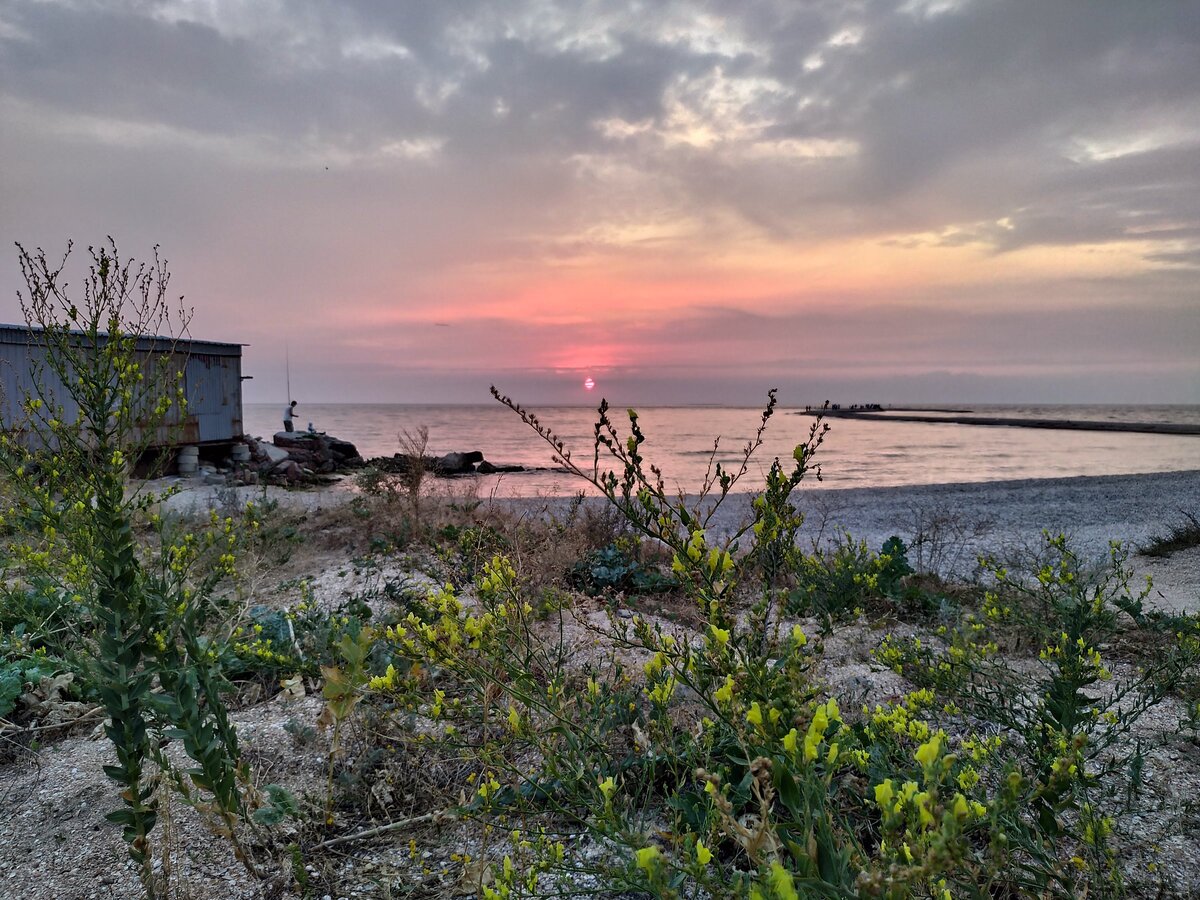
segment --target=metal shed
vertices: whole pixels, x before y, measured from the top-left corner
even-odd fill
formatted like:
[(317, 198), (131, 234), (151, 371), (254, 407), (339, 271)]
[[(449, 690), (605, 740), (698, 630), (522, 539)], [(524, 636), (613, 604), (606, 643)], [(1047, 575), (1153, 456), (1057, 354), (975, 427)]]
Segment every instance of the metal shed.
[[(192, 340), (171, 341), (160, 337), (144, 337), (138, 339), (137, 352), (168, 352), (173, 344), (184, 376), (184, 389), (188, 402), (186, 420), (170, 423), (152, 442), (154, 446), (230, 442), (243, 436), (243, 409), (241, 387), (242, 344)], [(33, 387), (34, 369), (46, 354), (45, 346), (38, 341), (39, 331), (16, 325), (0, 325), (0, 425), (10, 427), (21, 419), (21, 400)], [(68, 416), (75, 414), (63, 385), (47, 367), (43, 372), (43, 391), (64, 404)]]

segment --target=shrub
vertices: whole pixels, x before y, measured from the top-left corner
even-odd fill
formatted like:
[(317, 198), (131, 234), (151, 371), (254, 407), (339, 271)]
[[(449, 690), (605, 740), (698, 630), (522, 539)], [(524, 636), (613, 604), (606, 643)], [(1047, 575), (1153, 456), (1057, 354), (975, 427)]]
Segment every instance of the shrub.
[(1153, 538), (1139, 551), (1147, 557), (1166, 558), (1177, 552), (1200, 546), (1200, 516), (1186, 511), (1181, 511), (1185, 521), (1172, 526), (1168, 533)]
[(655, 568), (647, 567), (633, 557), (625, 547), (615, 543), (588, 553), (573, 566), (569, 574), (569, 583), (591, 595), (621, 591), (633, 594), (658, 592), (672, 589), (676, 584), (673, 578), (660, 572)]
[[(56, 624), (36, 637), (46, 645), (72, 631), (86, 692), (94, 692), (109, 719), (104, 727), (117, 759), (104, 771), (117, 785), (122, 806), (107, 817), (120, 825), (149, 897), (156, 894), (150, 839), (157, 817), (156, 798), (161, 771), (186, 800), (213, 810), (221, 828), (237, 843), (235, 827), (245, 809), (239, 782), (246, 774), (222, 698), (223, 680), (206, 636), (216, 586), (234, 573), (239, 538), (230, 521), (215, 517), (208, 528), (182, 533), (152, 512), (158, 498), (127, 490), (127, 472), (185, 407), (179, 364), (188, 315), (168, 303), (166, 264), (135, 265), (110, 246), (90, 249), (91, 264), (80, 296), (69, 296), (63, 273), (67, 259), (53, 266), (41, 251), (18, 253), (27, 288), (20, 298), (33, 343), (44, 350), (43, 363), (35, 364), (33, 387), (20, 399), (25, 418), (0, 436), (0, 456), (15, 506), (4, 519), (17, 527), (17, 539), (6, 562), (6, 617), (29, 614), (9, 605), (14, 598), (49, 604)], [(161, 751), (168, 730), (180, 738), (193, 766), (177, 772)], [(138, 348), (141, 337), (161, 334), (152, 347)], [(139, 543), (134, 534), (145, 525), (149, 544)]]
[(913, 572), (907, 558), (907, 548), (900, 538), (892, 537), (885, 542), (880, 553), (871, 552), (864, 541), (856, 541), (846, 532), (830, 551), (805, 554), (797, 550), (790, 555), (796, 583), (789, 594), (789, 608), (794, 614), (816, 616), (824, 622), (828, 630), (834, 622), (862, 609), (873, 600), (900, 599), (903, 593), (902, 579)]
[[(639, 453), (644, 438), (632, 411), (628, 435), (620, 435), (601, 404), (590, 469), (576, 468), (566, 447), (530, 413), (504, 399), (548, 442), (560, 460), (600, 490), (649, 552), (662, 549), (696, 628), (620, 609), (538, 607), (544, 592), (523, 553), (520, 533), (468, 535), (476, 564), (451, 567), (451, 580), (422, 597), (404, 593), (396, 621), (360, 631), (326, 674), (326, 722), (342, 747), (345, 723), (361, 717), (363, 730), (384, 738), (342, 761), (331, 748), (326, 826), (336, 829), (334, 787), (359, 793), (364, 778), (393, 777), (397, 767), (437, 771), (437, 806), (356, 832), (331, 835), (322, 848), (455, 819), (476, 824), (470, 855), (458, 854), (464, 881), (486, 898), (601, 890), (661, 896), (784, 897), (1109, 896), (1122, 890), (1114, 846), (1122, 824), (1113, 800), (1138, 783), (1141, 748), (1128, 742), (1140, 716), (1194, 674), (1200, 645), (1187, 623), (1161, 621), (1143, 610), (1119, 558), (1093, 583), (1061, 539), (1048, 539), (1046, 559), (1022, 576), (990, 563), (993, 584), (973, 611), (942, 603), (947, 620), (933, 635), (888, 636), (875, 655), (909, 680), (872, 707), (850, 709), (822, 680), (824, 646), (794, 621), (791, 595), (809, 577), (830, 629), (836, 616), (862, 605), (894, 613), (924, 604), (901, 542), (893, 538), (877, 554), (848, 538), (826, 558), (797, 552), (795, 490), (812, 470), (823, 430), (815, 429), (786, 466), (774, 460), (748, 521), (719, 538), (712, 514), (749, 467), (711, 470), (696, 502), (670, 495)], [(1152, 626), (1162, 649), (1153, 666), (1131, 680), (1115, 678), (1105, 656), (1129, 619)], [(620, 584), (638, 557), (623, 537), (579, 568), (580, 584)], [(1038, 677), (1028, 678), (1029, 661), (1000, 659), (999, 646), (1042, 640)], [(743, 460), (748, 462), (774, 409), (773, 394)], [(599, 465), (604, 453), (617, 464), (612, 472)]]

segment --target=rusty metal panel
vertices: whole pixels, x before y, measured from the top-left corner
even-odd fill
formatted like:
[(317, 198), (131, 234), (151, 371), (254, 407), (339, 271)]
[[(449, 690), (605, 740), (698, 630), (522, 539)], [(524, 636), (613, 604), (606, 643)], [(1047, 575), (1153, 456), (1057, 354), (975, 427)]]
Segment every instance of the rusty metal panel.
[[(136, 349), (149, 358), (172, 350), (171, 372), (183, 372), (183, 386), (188, 402), (186, 417), (181, 423), (178, 412), (169, 413), (167, 422), (157, 428), (151, 440), (157, 446), (214, 441), (229, 441), (241, 436), (243, 416), (241, 392), (241, 345), (198, 341), (173, 342), (162, 338), (141, 338)], [(0, 427), (19, 428), (24, 415), (21, 409), (22, 398), (40, 381), (43, 395), (64, 403), (64, 418), (72, 421), (79, 413), (61, 382), (45, 365), (46, 349), (36, 343), (36, 336), (22, 326), (0, 325)]]
[(46, 364), (47, 356), (45, 348), (29, 343), (29, 334), (23, 331), (15, 331), (21, 342), (12, 339), (13, 333), (6, 335), (10, 340), (0, 342), (0, 425), (25, 432), (25, 421), (27, 417), (22, 405), (26, 396), (40, 397), (49, 405), (61, 405), (60, 417), (68, 422), (78, 417), (78, 408), (58, 375)]
[(187, 362), (186, 379), (189, 420), (194, 418), (198, 425), (199, 440), (203, 442), (232, 440), (242, 434), (241, 422), (242, 416), (240, 366), (240, 358), (224, 354), (192, 353)]

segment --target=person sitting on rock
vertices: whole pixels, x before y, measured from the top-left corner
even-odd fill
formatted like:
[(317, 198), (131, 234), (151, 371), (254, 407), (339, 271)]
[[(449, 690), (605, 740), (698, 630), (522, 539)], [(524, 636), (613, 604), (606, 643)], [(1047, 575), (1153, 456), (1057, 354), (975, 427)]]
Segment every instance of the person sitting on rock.
[(288, 407), (285, 408), (283, 415), (283, 424), (285, 432), (294, 432), (294, 427), (293, 418), (294, 412), (297, 402), (293, 400)]

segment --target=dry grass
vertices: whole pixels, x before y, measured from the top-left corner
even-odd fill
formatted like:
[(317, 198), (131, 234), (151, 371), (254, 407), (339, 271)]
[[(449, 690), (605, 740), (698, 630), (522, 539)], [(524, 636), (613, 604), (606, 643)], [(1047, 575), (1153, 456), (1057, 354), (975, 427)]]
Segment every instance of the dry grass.
[(1156, 537), (1138, 551), (1146, 557), (1167, 558), (1176, 552), (1200, 546), (1200, 515), (1180, 510), (1186, 521), (1174, 525), (1168, 534)]

